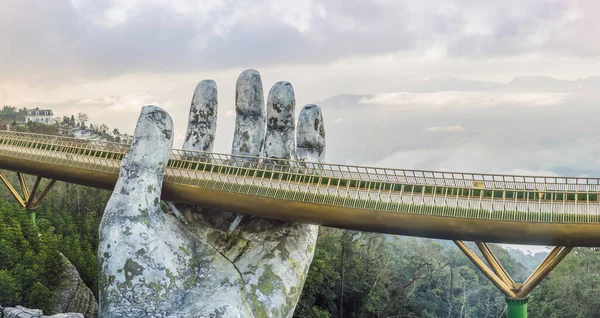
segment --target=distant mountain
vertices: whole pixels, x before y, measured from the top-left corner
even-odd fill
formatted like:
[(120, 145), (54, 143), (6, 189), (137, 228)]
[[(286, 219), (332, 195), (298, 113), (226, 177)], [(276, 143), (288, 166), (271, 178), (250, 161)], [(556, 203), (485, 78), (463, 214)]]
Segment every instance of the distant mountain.
[(473, 91), (492, 90), (502, 88), (504, 84), (492, 82), (469, 80), (451, 77), (443, 77), (439, 78), (431, 77), (410, 77), (399, 80), (397, 85), (399, 91), (418, 93), (436, 92), (445, 91)]
[(341, 94), (329, 98), (319, 102), (314, 103), (322, 107), (340, 107), (338, 108), (353, 107), (358, 105), (361, 99), (366, 98), (372, 97), (374, 95), (361, 95), (345, 94)]
[(600, 87), (600, 76), (595, 76), (583, 79), (573, 80), (561, 80), (546, 76), (517, 76), (510, 82), (503, 87), (506, 89), (520, 91), (550, 91), (573, 92), (580, 92), (597, 91)]
[(527, 268), (528, 274), (534, 271), (537, 267), (545, 258), (548, 254), (548, 252), (526, 253), (522, 250), (511, 247), (505, 247), (509, 254), (511, 258), (517, 261)]

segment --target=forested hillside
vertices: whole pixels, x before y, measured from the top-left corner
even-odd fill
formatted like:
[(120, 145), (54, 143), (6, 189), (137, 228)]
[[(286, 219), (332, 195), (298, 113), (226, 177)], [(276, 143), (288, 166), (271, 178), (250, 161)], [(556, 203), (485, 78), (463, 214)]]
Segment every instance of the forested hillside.
[[(313, 261), (295, 317), (478, 317), (498, 317), (502, 315), (505, 301), (502, 296), (457, 248), (442, 245), (433, 240), (402, 237), (396, 236), (391, 239), (382, 234), (347, 231), (322, 227)], [(498, 246), (492, 245), (493, 250), (511, 273), (520, 272), (522, 266), (510, 258), (507, 252)], [(523, 279), (517, 274), (516, 279)]]
[[(36, 226), (33, 225), (28, 214), (18, 206), (5, 187), (0, 188), (0, 304), (4, 306), (21, 305), (31, 308), (47, 309), (53, 291), (61, 280), (60, 273), (62, 273), (61, 260), (58, 252), (62, 252), (76, 267), (87, 286), (97, 295), (97, 259), (98, 225), (110, 192), (61, 182), (57, 182), (36, 210), (37, 217)], [(15, 173), (2, 171), (13, 184), (17, 184)], [(33, 178), (28, 180), (30, 185), (34, 182)]]
[[(321, 227), (314, 259), (294, 317), (505, 317), (504, 297), (470, 262), (457, 248), (443, 241), (395, 236), (392, 240), (386, 235), (348, 231)], [(600, 252), (587, 248), (577, 248), (534, 290), (529, 302), (529, 317), (535, 318), (582, 317), (600, 317)], [(530, 271), (511, 257), (508, 252), (497, 245), (491, 244), (492, 249), (516, 281), (523, 281)], [(514, 249), (511, 254), (530, 260), (524, 254)]]

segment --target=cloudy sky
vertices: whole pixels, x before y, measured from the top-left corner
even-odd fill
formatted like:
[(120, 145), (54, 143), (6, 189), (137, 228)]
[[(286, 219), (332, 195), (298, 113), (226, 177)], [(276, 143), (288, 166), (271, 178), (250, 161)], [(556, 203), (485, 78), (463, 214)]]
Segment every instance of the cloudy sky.
[(89, 113), (92, 123), (105, 124), (131, 133), (141, 105), (158, 104), (171, 113), (178, 127), (176, 143), (181, 144), (193, 89), (202, 78), (217, 80), (220, 101), (216, 151), (229, 152), (233, 129), (235, 80), (242, 70), (253, 67), (261, 72), (265, 90), (281, 79), (293, 83), (299, 108), (308, 103), (320, 103), (327, 123), (328, 161), (405, 168), (532, 174), (600, 175), (600, 79), (593, 76), (600, 75), (600, 2), (593, 0), (430, 0), (408, 1), (374, 0), (281, 1), (191, 0), (6, 0), (0, 1), (0, 103), (24, 107), (52, 107), (58, 116), (81, 112)]

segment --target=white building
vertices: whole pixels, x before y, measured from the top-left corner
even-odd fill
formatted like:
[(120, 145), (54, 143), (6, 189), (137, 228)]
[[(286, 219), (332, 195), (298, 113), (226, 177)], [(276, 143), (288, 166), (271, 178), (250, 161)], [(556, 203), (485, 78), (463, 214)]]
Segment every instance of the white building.
[(25, 123), (32, 122), (37, 122), (47, 124), (52, 124), (54, 121), (53, 117), (53, 113), (51, 109), (43, 109), (36, 108), (36, 109), (25, 110)]

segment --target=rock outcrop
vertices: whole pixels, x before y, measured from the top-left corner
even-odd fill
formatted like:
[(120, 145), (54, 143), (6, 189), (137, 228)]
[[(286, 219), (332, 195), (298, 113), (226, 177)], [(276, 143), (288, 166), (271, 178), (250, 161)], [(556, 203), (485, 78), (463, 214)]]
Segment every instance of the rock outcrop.
[(42, 311), (38, 309), (30, 309), (19, 306), (14, 307), (10, 307), (4, 308), (0, 307), (0, 311), (4, 316), (6, 318), (85, 318), (81, 313), (63, 313), (50, 316), (44, 315)]
[(85, 284), (81, 278), (77, 270), (65, 256), (61, 254), (64, 271), (61, 282), (57, 288), (50, 310), (50, 314), (56, 314), (70, 312), (82, 313), (87, 318), (93, 318), (97, 317), (98, 305), (96, 300), (92, 292)]
[[(120, 176), (106, 209), (100, 227), (100, 244), (98, 252), (100, 267), (100, 317), (292, 317), (312, 259), (317, 236), (317, 226), (246, 216), (231, 233), (230, 226), (237, 216), (229, 212), (177, 204), (175, 208), (188, 220), (187, 224), (160, 209), (160, 196), (164, 170), (173, 141), (172, 121), (166, 111), (154, 106), (144, 106), (138, 121), (131, 149), (121, 164)], [(320, 110), (315, 106), (308, 106), (301, 112), (298, 131), (299, 139), (307, 141), (300, 145), (294, 141), (296, 136), (293, 117), (295, 103), (291, 86), (280, 81), (271, 91), (269, 102), (269, 119), (277, 119), (277, 123), (267, 124), (260, 75), (256, 70), (246, 70), (239, 76), (236, 88), (236, 122), (232, 153), (256, 157), (266, 150), (271, 158), (294, 158), (297, 150), (302, 149), (304, 161), (308, 158), (323, 162), (325, 150), (324, 132)], [(212, 146), (205, 143), (185, 143), (185, 150), (199, 150)], [(189, 124), (186, 136), (195, 136), (202, 126)], [(265, 136), (274, 142), (265, 147)]]

